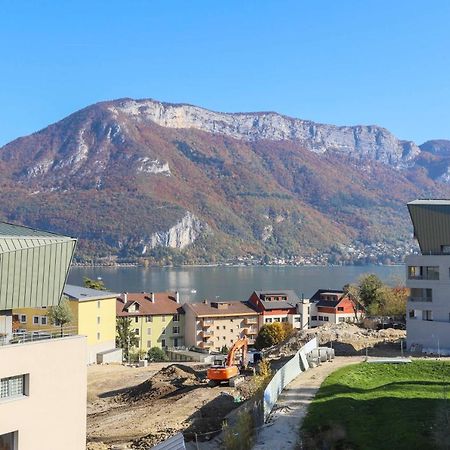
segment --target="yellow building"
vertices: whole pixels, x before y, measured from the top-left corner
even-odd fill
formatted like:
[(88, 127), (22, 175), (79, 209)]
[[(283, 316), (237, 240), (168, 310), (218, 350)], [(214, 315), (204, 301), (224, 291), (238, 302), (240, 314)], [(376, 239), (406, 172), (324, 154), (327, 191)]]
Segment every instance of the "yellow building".
[(138, 350), (147, 352), (152, 347), (167, 348), (171, 348), (184, 346), (184, 312), (181, 306), (178, 292), (162, 292), (158, 293), (123, 293), (117, 300), (117, 318), (126, 317), (131, 319), (131, 327), (139, 338), (139, 343)]
[[(101, 291), (67, 284), (64, 288), (64, 296), (68, 298), (74, 319), (64, 327), (77, 334), (87, 336), (88, 356), (88, 363), (121, 361), (121, 351), (115, 348), (116, 302), (117, 294), (106, 291)], [(24, 330), (42, 334), (59, 328), (49, 323), (46, 306), (37, 308), (22, 308), (13, 310), (13, 326), (15, 330)]]

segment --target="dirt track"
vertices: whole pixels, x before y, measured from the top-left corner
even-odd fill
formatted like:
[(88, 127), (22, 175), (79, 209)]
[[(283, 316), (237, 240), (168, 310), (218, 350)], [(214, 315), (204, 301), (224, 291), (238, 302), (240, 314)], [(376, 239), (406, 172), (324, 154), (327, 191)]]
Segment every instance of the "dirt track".
[[(88, 404), (87, 431), (88, 450), (100, 450), (114, 448), (147, 448), (179, 431), (185, 431), (188, 436), (196, 432), (208, 431), (220, 428), (223, 416), (236, 406), (232, 397), (238, 394), (236, 390), (226, 386), (212, 388), (200, 381), (193, 374), (167, 363), (151, 364), (148, 368), (132, 368), (121, 366), (93, 366), (88, 369)], [(172, 366), (167, 369), (159, 370), (168, 366)]]

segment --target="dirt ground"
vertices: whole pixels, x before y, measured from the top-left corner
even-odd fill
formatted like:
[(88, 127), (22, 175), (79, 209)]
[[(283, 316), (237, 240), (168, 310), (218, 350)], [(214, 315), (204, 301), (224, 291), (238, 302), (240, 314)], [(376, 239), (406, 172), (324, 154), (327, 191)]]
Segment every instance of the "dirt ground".
[(136, 449), (147, 448), (182, 430), (188, 439), (198, 433), (220, 429), (223, 417), (238, 405), (233, 398), (239, 395), (236, 389), (225, 386), (209, 387), (206, 382), (201, 380), (202, 373), (193, 369), (194, 364), (182, 365), (167, 363), (154, 363), (145, 368), (133, 368), (119, 365), (95, 366), (88, 367), (88, 401), (87, 434), (87, 450)]

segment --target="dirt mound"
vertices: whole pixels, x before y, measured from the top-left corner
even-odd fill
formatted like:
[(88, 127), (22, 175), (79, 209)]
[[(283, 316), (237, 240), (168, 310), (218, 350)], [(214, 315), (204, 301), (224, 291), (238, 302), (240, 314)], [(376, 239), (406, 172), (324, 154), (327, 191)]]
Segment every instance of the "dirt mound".
[(366, 348), (372, 348), (381, 344), (398, 342), (406, 337), (406, 331), (391, 328), (379, 330), (366, 329), (350, 323), (340, 323), (336, 324), (325, 324), (321, 326), (297, 332), (290, 338), (283, 343), (265, 350), (265, 355), (271, 358), (292, 355), (307, 342), (316, 336), (320, 345), (328, 345), (331, 343), (336, 350), (336, 355), (351, 355), (356, 354)]
[(156, 399), (183, 392), (188, 389), (197, 387), (202, 384), (195, 371), (189, 367), (176, 364), (174, 364), (162, 369), (150, 378), (142, 383), (128, 390), (121, 395), (121, 399), (126, 402), (131, 401), (147, 400)]

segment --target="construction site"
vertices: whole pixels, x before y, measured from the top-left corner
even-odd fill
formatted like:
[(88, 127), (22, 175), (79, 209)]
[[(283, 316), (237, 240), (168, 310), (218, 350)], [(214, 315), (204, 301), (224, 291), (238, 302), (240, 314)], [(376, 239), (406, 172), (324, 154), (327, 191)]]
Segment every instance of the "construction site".
[[(241, 382), (235, 385), (211, 383), (208, 379), (208, 366), (191, 363), (180, 364), (166, 363), (152, 363), (147, 367), (134, 367), (122, 365), (90, 366), (88, 370), (87, 450), (147, 449), (182, 431), (186, 441), (209, 441), (219, 434), (227, 415), (246, 401), (253, 393), (248, 389), (249, 383)], [(265, 350), (263, 356), (268, 359), (274, 372), (307, 341), (317, 336), (320, 345), (333, 347), (337, 356), (399, 356), (402, 352), (402, 341), (405, 337), (405, 331), (390, 329), (376, 331), (361, 328), (353, 324), (341, 323), (296, 332), (291, 338), (279, 345)], [(247, 374), (244, 379), (251, 380), (251, 374)]]

